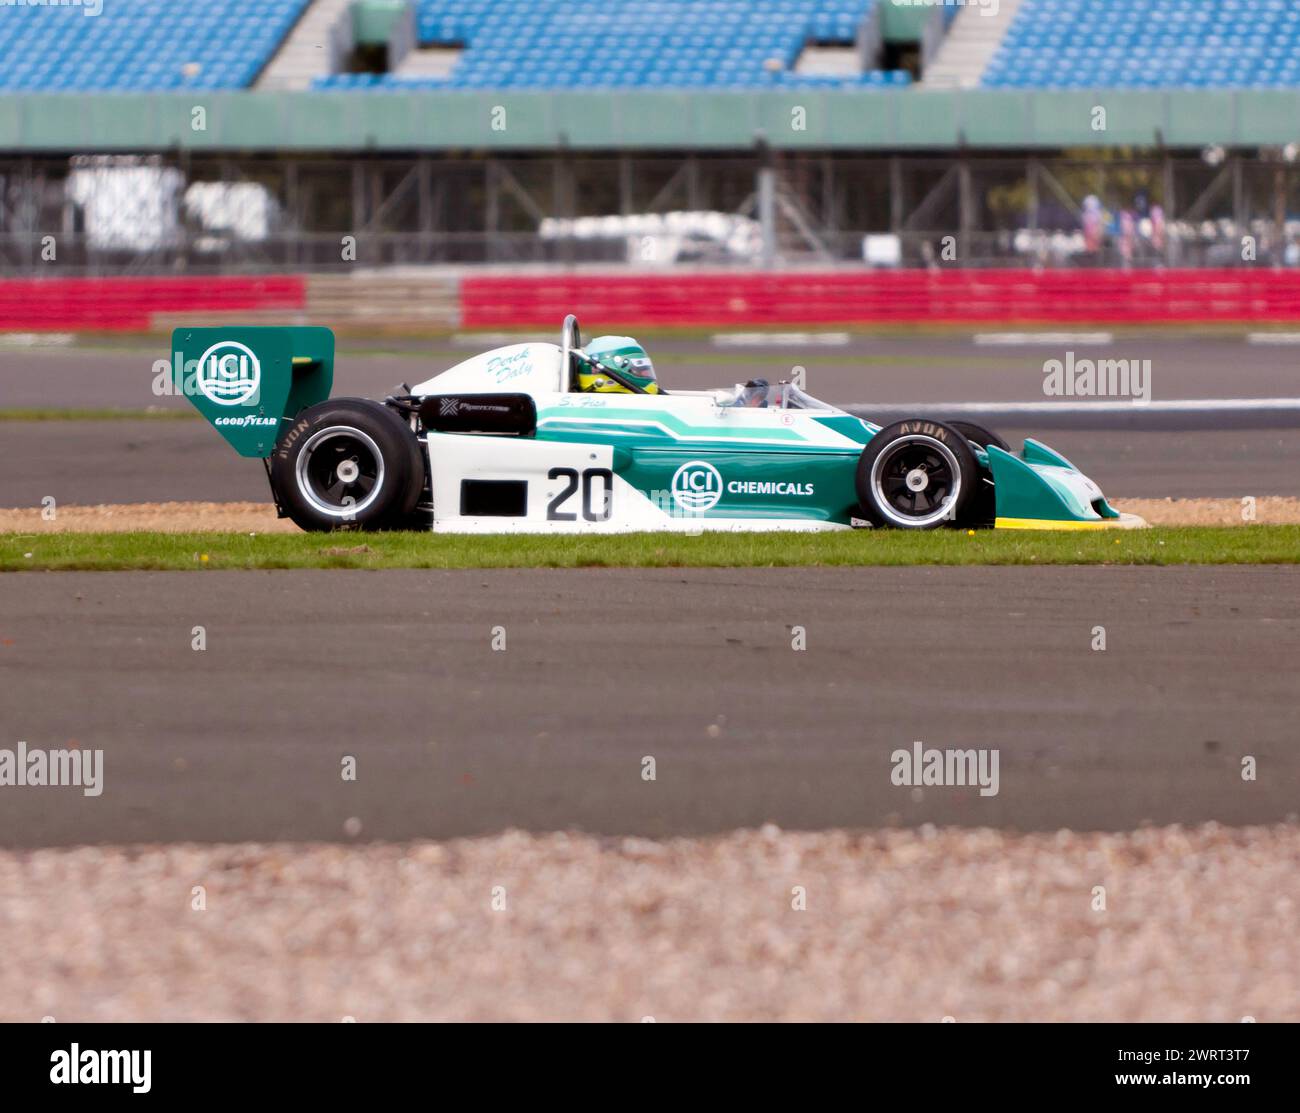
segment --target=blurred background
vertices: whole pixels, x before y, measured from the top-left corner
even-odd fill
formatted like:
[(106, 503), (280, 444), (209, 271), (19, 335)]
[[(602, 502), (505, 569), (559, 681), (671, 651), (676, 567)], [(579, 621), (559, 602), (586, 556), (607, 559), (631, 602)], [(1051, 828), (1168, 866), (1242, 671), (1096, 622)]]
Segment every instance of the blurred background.
[[(1029, 319), (1262, 319), (1300, 316), (1300, 6), (1286, 0), (985, 0), (416, 0), (65, 0), (61, 5), (0, 7), (0, 266), (9, 279), (93, 279), (68, 285), (0, 286), (0, 328), (164, 328), (191, 313), (420, 328), (554, 324), (563, 310), (550, 302), (556, 272), (615, 276), (624, 324)], [(600, 315), (602, 283), (586, 279), (563, 287), (572, 308)], [(687, 276), (720, 273), (735, 281), (698, 283)]]

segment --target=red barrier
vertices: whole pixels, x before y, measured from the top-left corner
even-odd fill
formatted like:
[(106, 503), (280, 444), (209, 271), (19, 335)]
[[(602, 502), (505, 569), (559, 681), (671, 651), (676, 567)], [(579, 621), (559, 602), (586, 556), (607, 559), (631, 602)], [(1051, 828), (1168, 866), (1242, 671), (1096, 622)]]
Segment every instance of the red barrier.
[[(1300, 271), (1239, 269), (1143, 271), (1089, 270), (1063, 271), (988, 270), (743, 273), (654, 275), (568, 273), (526, 276), (467, 276), (460, 283), (461, 320), (466, 327), (552, 327), (571, 311), (584, 321), (616, 328), (662, 325), (709, 327), (872, 323), (1231, 322), (1300, 321)], [(305, 308), (307, 279), (299, 276), (0, 280), (0, 330), (145, 330), (155, 314)]]
[(1150, 271), (1089, 270), (1057, 271), (997, 270), (887, 271), (749, 274), (638, 275), (568, 273), (520, 277), (470, 276), (461, 282), (462, 323), (468, 327), (553, 326), (571, 311), (582, 321), (618, 328), (653, 325), (707, 326), (880, 323), (1233, 322), (1300, 320), (1300, 271), (1239, 269)]
[(155, 313), (256, 310), (260, 309), (297, 309), (306, 306), (306, 279), (297, 276), (225, 277), (202, 278), (101, 278), (0, 280), (0, 330), (40, 331), (123, 330), (144, 330), (149, 328)]

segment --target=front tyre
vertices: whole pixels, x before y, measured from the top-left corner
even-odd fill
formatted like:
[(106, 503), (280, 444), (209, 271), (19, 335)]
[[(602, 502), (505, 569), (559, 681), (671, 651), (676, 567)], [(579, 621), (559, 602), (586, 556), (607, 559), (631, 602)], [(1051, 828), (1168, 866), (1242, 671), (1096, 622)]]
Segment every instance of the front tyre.
[(921, 420), (908, 420), (883, 428), (868, 442), (859, 461), (856, 476), (857, 494), (865, 515), (877, 525), (908, 529), (931, 529), (965, 523), (979, 491), (980, 468), (966, 437), (950, 424)]
[(302, 411), (278, 441), (271, 462), (271, 486), (281, 509), (302, 529), (310, 531), (389, 529), (407, 519), (416, 506), (423, 484), (423, 465), (418, 441), (406, 422), (394, 411), (376, 402), (359, 399), (339, 399), (324, 402)]

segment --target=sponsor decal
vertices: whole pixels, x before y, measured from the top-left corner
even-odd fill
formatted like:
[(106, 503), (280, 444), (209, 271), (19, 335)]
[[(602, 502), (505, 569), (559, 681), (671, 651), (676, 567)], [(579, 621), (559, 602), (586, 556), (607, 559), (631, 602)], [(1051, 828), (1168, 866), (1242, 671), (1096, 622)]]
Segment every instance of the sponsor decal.
[(707, 462), (695, 460), (682, 464), (673, 475), (670, 487), (673, 500), (685, 510), (695, 513), (707, 511), (717, 504), (723, 494), (723, 481), (717, 469)]
[(800, 483), (781, 481), (729, 481), (726, 486), (727, 492), (731, 494), (764, 495), (779, 495), (809, 497), (814, 494), (814, 486), (810, 483)]
[(439, 398), (439, 417), (471, 416), (484, 413), (493, 414), (510, 414), (514, 411), (511, 405), (504, 403), (496, 403), (485, 401), (472, 401), (453, 397)]
[(946, 444), (951, 439), (947, 430), (932, 422), (914, 421), (900, 423), (901, 434), (921, 434), (938, 440)]
[(497, 356), (489, 360), (486, 367), (486, 372), (495, 377), (495, 381), (499, 384), (512, 380), (528, 373), (531, 369), (531, 348), (525, 348), (508, 356)]
[(288, 461), (292, 447), (311, 427), (308, 421), (299, 420), (289, 431), (280, 438), (276, 455), (283, 461)]
[(237, 417), (220, 417), (213, 420), (213, 426), (251, 427), (256, 426), (276, 426), (279, 422), (278, 418), (248, 415)]
[(211, 346), (200, 358), (196, 374), (196, 384), (200, 392), (212, 402), (225, 406), (243, 405), (255, 400), (260, 386), (260, 363), (255, 353), (243, 344), (233, 341), (221, 341)]

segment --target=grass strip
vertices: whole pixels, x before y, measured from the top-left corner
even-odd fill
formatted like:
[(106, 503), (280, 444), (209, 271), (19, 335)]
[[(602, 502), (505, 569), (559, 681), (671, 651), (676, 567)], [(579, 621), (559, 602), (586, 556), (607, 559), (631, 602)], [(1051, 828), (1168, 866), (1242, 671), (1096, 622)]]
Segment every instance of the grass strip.
[(629, 534), (598, 536), (458, 535), (423, 533), (252, 534), (225, 532), (20, 533), (0, 535), (0, 571), (49, 570), (91, 570), (95, 571), (342, 568), (371, 569), (403, 568), (770, 567), (950, 565), (1073, 565), (1288, 564), (1300, 562), (1300, 525), (1253, 525), (1244, 527), (1191, 527), (1056, 533), (1009, 531), (864, 531), (803, 534)]

